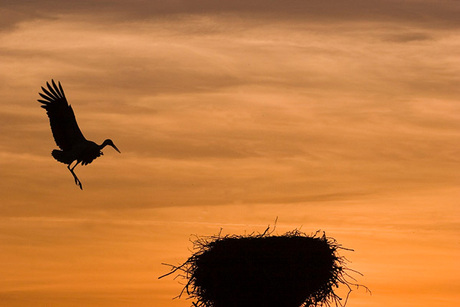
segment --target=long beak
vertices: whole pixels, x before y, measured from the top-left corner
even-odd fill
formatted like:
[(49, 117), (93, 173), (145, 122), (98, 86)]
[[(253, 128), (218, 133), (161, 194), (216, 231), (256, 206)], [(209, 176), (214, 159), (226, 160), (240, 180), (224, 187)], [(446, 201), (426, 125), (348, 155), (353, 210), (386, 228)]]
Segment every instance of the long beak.
[(110, 144), (110, 146), (112, 146), (117, 152), (121, 153), (119, 149), (113, 144)]

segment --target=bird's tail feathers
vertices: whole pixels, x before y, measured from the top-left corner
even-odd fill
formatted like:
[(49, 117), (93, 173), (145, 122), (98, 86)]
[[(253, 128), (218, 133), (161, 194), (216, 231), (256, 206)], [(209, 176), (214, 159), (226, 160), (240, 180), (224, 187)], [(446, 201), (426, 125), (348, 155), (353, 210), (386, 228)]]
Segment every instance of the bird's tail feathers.
[(51, 154), (57, 161), (67, 164), (70, 164), (72, 161), (73, 163), (74, 158), (73, 158), (66, 152), (59, 150), (53, 150)]

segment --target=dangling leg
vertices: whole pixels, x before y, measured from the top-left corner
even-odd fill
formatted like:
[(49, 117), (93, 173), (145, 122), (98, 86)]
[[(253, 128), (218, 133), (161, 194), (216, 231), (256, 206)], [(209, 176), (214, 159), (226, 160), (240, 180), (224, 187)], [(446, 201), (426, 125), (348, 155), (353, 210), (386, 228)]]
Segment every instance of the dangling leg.
[(80, 181), (76, 175), (73, 170), (74, 170), (74, 169), (80, 162), (81, 161), (77, 161), (75, 165), (71, 168), (70, 169), (71, 162), (67, 167), (73, 176), (75, 180), (75, 182), (80, 188), (82, 191), (82, 185)]

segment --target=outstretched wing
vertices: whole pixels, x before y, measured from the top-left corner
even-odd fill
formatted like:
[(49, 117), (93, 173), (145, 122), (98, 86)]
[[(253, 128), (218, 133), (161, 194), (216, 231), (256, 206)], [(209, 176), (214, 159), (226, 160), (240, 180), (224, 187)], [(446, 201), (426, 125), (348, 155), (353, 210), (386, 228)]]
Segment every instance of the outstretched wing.
[(40, 106), (45, 109), (49, 118), (51, 128), (56, 144), (64, 151), (71, 149), (73, 145), (85, 140), (86, 140), (79, 128), (72, 108), (67, 101), (61, 84), (58, 81), (58, 87), (52, 79), (52, 86), (47, 82), (47, 89), (41, 87), (43, 93), (38, 94), (45, 100), (39, 99), (37, 100), (44, 105)]

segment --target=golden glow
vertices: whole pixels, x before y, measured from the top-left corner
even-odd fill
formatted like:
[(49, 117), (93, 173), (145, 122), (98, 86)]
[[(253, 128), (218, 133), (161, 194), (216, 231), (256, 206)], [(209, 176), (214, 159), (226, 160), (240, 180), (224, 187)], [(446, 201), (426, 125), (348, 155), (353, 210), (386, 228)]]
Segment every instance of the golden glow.
[[(234, 0), (233, 5), (205, 1), (181, 8), (155, 2), (114, 3), (110, 8), (84, 1), (53, 6), (39, 1), (27, 8), (11, 4), (2, 9), (7, 17), (0, 25), (0, 95), (0, 166), (2, 183), (0, 187), (0, 302), (6, 306), (137, 306), (190, 306), (190, 301), (173, 299), (183, 287), (177, 280), (156, 278), (169, 270), (160, 263), (180, 264), (189, 256), (191, 234), (242, 233), (263, 230), (278, 217), (277, 233), (299, 228), (308, 233), (321, 229), (355, 252), (343, 252), (352, 261), (350, 267), (365, 274), (357, 279), (373, 291), (371, 296), (361, 289), (352, 293), (348, 306), (453, 306), (458, 302), (460, 213), (458, 206), (460, 124), (457, 14), (447, 1), (444, 7), (426, 0), (395, 4), (357, 0), (352, 7), (303, 0), (291, 6), (271, 1), (249, 5)], [(37, 102), (39, 88), (52, 78), (61, 81), (85, 137), (98, 143), (111, 137), (122, 153), (106, 148), (103, 156), (88, 166), (75, 168), (85, 190), (79, 191), (65, 166), (53, 160), (49, 152), (55, 147), (46, 115)]]

